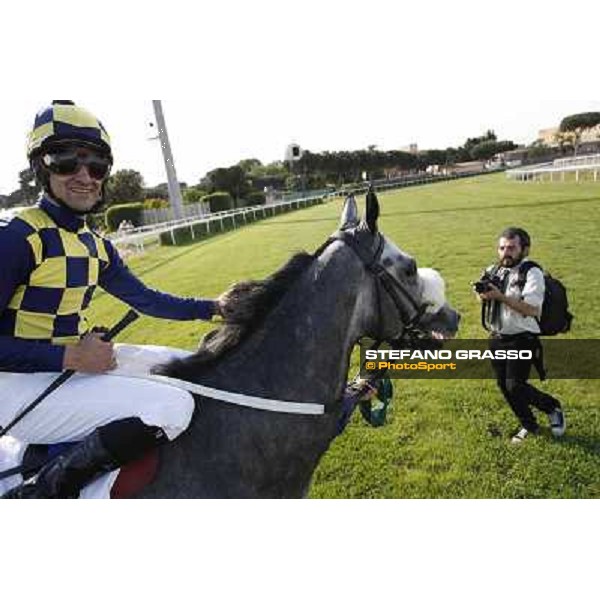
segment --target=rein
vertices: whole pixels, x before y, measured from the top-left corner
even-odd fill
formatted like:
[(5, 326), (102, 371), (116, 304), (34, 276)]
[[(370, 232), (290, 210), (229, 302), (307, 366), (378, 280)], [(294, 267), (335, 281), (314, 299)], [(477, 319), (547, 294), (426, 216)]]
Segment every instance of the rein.
[(232, 404), (256, 409), (282, 413), (310, 415), (321, 415), (325, 413), (325, 406), (321, 404), (296, 402), (272, 399), (222, 390), (183, 380), (161, 375), (138, 375), (128, 374), (127, 377), (136, 377), (159, 382), (199, 395)]

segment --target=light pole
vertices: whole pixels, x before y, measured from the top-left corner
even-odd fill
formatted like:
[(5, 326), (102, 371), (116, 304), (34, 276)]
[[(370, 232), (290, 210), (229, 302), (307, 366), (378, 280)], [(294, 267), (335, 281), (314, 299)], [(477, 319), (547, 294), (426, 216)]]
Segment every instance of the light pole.
[(173, 210), (173, 215), (175, 220), (183, 218), (182, 198), (179, 183), (177, 178), (171, 149), (168, 137), (162, 106), (160, 100), (152, 100), (159, 137), (166, 169), (170, 202)]

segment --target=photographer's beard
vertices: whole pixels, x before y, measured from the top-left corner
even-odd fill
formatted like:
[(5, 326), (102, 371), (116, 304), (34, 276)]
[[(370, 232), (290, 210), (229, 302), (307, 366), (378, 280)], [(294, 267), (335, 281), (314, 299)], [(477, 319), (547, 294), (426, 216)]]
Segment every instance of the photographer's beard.
[(527, 253), (526, 251), (522, 251), (516, 258), (510, 256), (506, 256), (502, 258), (500, 262), (501, 266), (507, 268), (511, 268), (516, 266), (521, 263), (524, 258), (526, 257)]

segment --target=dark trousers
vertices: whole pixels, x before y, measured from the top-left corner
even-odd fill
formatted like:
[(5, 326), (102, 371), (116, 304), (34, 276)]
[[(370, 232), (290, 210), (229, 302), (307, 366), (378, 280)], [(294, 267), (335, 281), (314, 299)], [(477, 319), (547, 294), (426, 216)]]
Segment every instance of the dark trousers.
[[(536, 431), (539, 427), (530, 407), (534, 407), (547, 414), (560, 407), (560, 403), (553, 397), (539, 390), (527, 382), (533, 361), (510, 359), (492, 361), (492, 366), (496, 375), (497, 383), (504, 397), (524, 428), (532, 432)], [(534, 335), (524, 334), (513, 336), (491, 337), (489, 346), (492, 351), (500, 349), (505, 350), (531, 350), (534, 354), (540, 342)]]

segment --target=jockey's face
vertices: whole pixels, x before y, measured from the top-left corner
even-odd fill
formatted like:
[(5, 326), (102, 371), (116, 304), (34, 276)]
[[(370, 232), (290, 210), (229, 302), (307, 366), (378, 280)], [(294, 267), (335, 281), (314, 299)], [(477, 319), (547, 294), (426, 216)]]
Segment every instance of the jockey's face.
[[(65, 175), (50, 172), (50, 187), (54, 196), (62, 201), (63, 203), (76, 212), (83, 213), (87, 212), (93, 208), (100, 199), (101, 193), (102, 179), (93, 178), (90, 174), (89, 167), (85, 164), (81, 164), (77, 170), (73, 173)], [(77, 148), (76, 151), (78, 156), (83, 159), (89, 157), (93, 152), (86, 148)]]

